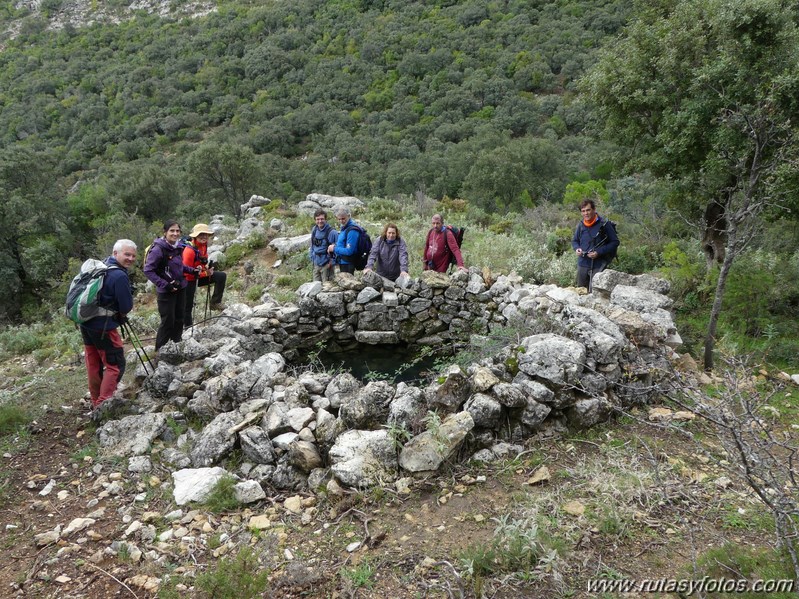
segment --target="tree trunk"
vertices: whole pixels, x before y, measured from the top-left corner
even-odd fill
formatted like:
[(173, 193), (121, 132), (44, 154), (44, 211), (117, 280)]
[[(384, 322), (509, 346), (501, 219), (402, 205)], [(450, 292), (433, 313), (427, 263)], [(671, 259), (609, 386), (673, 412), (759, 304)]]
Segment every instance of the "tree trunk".
[(735, 253), (727, 248), (720, 270), (711, 311), (707, 333), (704, 344), (704, 370), (712, 371), (714, 363), (713, 356), (717, 326), (722, 307), (722, 302), (728, 276), (730, 270), (734, 259)]
[(702, 248), (705, 254), (707, 263), (707, 269), (709, 270), (713, 267), (714, 263), (722, 264), (726, 254), (725, 249), (727, 224), (725, 216), (726, 210), (726, 204), (713, 199), (706, 207), (704, 217), (704, 221), (705, 229), (702, 241)]

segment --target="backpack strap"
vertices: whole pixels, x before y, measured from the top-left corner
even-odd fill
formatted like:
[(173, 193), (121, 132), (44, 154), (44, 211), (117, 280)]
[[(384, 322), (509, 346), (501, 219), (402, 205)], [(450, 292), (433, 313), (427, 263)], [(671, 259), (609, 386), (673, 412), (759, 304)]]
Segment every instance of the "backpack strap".
[(454, 243), (457, 245), (457, 238), (456, 238), (451, 225), (443, 225), (443, 229), (445, 233), (444, 238), (445, 236), (445, 247), (447, 251), (451, 254), (453, 254), (448, 242), (447, 235), (448, 233), (452, 238)]

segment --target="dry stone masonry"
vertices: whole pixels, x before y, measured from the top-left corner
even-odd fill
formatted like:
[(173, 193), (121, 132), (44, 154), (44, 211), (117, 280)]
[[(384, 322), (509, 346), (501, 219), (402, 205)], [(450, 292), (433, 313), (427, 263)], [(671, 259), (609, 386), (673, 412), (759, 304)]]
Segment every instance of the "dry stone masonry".
[[(226, 457), (237, 448), (245, 460), (231, 475), (240, 479), (235, 491), (242, 501), (259, 501), (263, 489), (294, 490), (339, 486), (362, 487), (394, 481), (412, 473), (432, 471), (458, 456), (490, 461), (533, 436), (595, 425), (618, 409), (652, 400), (669, 371), (669, 360), (680, 341), (669, 310), (668, 283), (647, 275), (633, 276), (609, 270), (595, 276), (593, 295), (551, 285), (529, 285), (513, 274), (494, 278), (474, 268), (449, 275), (428, 272), (392, 283), (374, 274), (338, 275), (333, 283), (308, 283), (298, 288), (296, 304), (281, 305), (265, 295), (260, 305), (229, 304), (222, 317), (181, 342), (163, 347), (154, 374), (136, 373), (142, 386), (133, 406), (138, 413), (105, 423), (98, 432), (99, 443), (111, 453), (130, 458), (158, 450), (161, 460), (173, 468), (174, 495), (184, 504), (208, 492), (207, 480), (219, 478)], [(372, 381), (365, 385), (348, 373), (329, 374), (299, 361), (322, 346), (335, 349), (399, 343), (436, 348), (446, 352), (490, 347), (502, 330), (519, 336), (465, 367), (451, 365), (426, 385)], [(206, 424), (177, 436), (171, 423), (189, 420)], [(255, 203), (244, 210), (258, 212)]]

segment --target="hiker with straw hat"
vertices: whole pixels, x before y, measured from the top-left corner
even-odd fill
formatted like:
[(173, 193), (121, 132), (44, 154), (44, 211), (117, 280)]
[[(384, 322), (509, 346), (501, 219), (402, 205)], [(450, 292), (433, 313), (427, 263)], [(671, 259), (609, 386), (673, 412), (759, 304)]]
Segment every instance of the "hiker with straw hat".
[(222, 301), (226, 280), (226, 273), (216, 269), (214, 262), (208, 260), (208, 241), (215, 234), (205, 223), (197, 223), (188, 235), (190, 239), (183, 251), (183, 261), (185, 265), (194, 268), (200, 268), (200, 273), (196, 275), (187, 274), (186, 303), (186, 313), (183, 327), (188, 328), (193, 325), (193, 309), (197, 286), (209, 286), (214, 285), (213, 295), (210, 295), (210, 287), (207, 290), (210, 297), (205, 300), (210, 306), (210, 310), (220, 310), (224, 309)]

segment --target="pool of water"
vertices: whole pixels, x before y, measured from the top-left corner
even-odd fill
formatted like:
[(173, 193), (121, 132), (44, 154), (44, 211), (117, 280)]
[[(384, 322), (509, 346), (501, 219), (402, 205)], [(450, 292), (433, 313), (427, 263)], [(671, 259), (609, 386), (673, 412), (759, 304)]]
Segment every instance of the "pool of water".
[(438, 356), (428, 348), (403, 345), (369, 345), (363, 344), (351, 350), (340, 352), (322, 351), (317, 358), (327, 369), (348, 371), (356, 378), (365, 382), (372, 380), (387, 380), (395, 383), (419, 381), (428, 378), (434, 370), (435, 362)]

